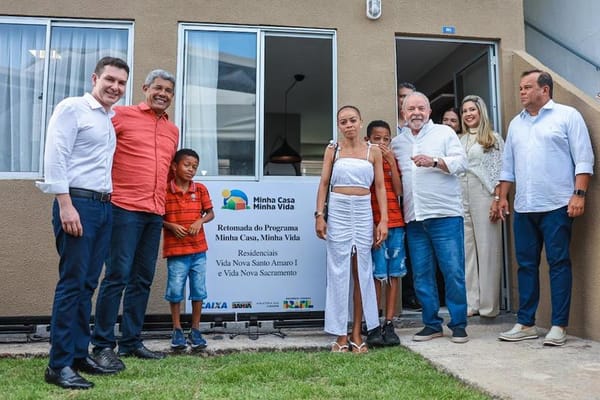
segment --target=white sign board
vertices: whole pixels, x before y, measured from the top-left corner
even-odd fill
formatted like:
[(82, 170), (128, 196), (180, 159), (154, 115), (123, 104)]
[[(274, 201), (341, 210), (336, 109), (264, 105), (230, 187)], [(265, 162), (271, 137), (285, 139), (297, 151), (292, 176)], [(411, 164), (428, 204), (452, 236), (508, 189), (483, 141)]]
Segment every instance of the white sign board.
[(325, 307), (326, 263), (325, 242), (316, 237), (315, 230), (314, 212), (317, 182), (294, 182), (291, 177), (288, 182), (219, 182), (211, 181), (203, 182), (208, 188), (214, 206), (215, 219), (204, 226), (208, 244), (206, 282), (208, 296), (203, 305), (204, 313), (231, 313), (323, 311)]

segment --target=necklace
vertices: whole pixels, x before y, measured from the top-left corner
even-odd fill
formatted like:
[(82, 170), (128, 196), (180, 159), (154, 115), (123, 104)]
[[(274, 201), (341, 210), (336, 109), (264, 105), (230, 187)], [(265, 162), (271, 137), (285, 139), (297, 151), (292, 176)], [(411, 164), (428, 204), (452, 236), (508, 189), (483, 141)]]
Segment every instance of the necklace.
[[(477, 134), (467, 133), (466, 141), (465, 146), (465, 151), (468, 155), (471, 149), (477, 142)], [(472, 141), (470, 141), (471, 136), (472, 137), (475, 139)]]

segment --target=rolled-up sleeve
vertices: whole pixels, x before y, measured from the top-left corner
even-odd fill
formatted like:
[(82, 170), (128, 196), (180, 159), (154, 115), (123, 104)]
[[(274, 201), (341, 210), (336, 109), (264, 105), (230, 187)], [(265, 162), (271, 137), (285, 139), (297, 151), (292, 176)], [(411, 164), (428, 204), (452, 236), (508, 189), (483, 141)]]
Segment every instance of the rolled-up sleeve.
[(588, 131), (582, 116), (577, 110), (573, 109), (568, 122), (569, 126), (567, 132), (570, 149), (575, 168), (575, 174), (588, 174), (593, 175), (594, 156)]
[(457, 136), (453, 135), (448, 138), (447, 143), (447, 150), (446, 155), (442, 157), (448, 169), (449, 173), (453, 175), (457, 175), (462, 173), (466, 171), (467, 167), (467, 160), (465, 152)]

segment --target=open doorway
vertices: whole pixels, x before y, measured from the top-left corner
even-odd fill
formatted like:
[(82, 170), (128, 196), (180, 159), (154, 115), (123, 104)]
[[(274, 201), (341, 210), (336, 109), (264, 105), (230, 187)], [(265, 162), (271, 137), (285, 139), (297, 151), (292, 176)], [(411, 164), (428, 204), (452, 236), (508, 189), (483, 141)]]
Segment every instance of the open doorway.
[[(474, 94), (484, 99), (488, 108), (488, 114), (494, 130), (502, 135), (501, 119), (499, 103), (499, 90), (497, 56), (497, 43), (492, 41), (477, 41), (396, 36), (396, 63), (397, 83), (409, 82), (429, 98), (432, 110), (431, 119), (440, 124), (444, 112), (453, 107), (459, 108), (461, 101), (465, 96)], [(506, 226), (503, 230), (504, 252), (503, 275), (501, 283), (501, 308), (505, 310), (510, 309), (506, 238)]]
[(493, 42), (407, 37), (397, 36), (396, 41), (396, 52), (397, 82), (412, 82), (418, 90), (429, 97), (432, 109), (432, 121), (439, 123), (444, 112), (451, 107), (458, 107), (463, 97), (470, 94), (476, 94), (483, 98), (488, 106), (488, 112), (494, 128), (497, 132), (501, 133), (498, 96), (497, 65), (496, 59), (497, 49), (497, 44)]
[(334, 93), (334, 46), (333, 35), (329, 33), (316, 33), (306, 34), (279, 32), (265, 32), (264, 41), (264, 176), (320, 176), (323, 150), (332, 137)]

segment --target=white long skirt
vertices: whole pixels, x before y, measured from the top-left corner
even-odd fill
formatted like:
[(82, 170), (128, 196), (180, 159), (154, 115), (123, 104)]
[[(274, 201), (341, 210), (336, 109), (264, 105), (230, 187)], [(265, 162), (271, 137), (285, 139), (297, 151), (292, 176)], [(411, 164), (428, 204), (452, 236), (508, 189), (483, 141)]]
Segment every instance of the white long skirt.
[(341, 194), (332, 192), (329, 199), (329, 208), (327, 226), (327, 278), (325, 316), (325, 331), (336, 336), (346, 335), (348, 331), (348, 322), (351, 318), (352, 289), (351, 262), (352, 248), (356, 248), (358, 264), (358, 278), (360, 289), (364, 316), (368, 331), (379, 326), (378, 309), (374, 284), (371, 251), (373, 240), (373, 219), (371, 205), (371, 195), (358, 196)]

